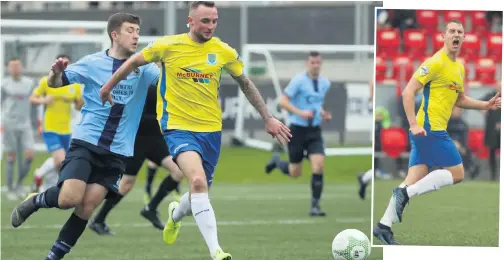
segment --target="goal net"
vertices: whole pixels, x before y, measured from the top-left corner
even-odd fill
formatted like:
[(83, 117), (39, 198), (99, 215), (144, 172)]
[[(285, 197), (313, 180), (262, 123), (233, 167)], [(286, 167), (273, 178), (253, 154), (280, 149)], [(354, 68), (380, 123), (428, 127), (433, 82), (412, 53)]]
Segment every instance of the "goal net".
[[(245, 69), (263, 96), (270, 110), (274, 116), (288, 125), (288, 113), (279, 107), (279, 98), (292, 77), (297, 74), (306, 71), (306, 60), (310, 51), (316, 51), (322, 54), (322, 69), (321, 74), (331, 81), (331, 87), (326, 96), (324, 108), (332, 113), (333, 118), (330, 122), (322, 124), (323, 133), (326, 146), (325, 152), (328, 156), (343, 155), (372, 155), (373, 119), (372, 108), (369, 103), (369, 82), (373, 77), (373, 60), (374, 46), (370, 45), (294, 45), (248, 44), (242, 48), (242, 59), (245, 65)], [(286, 149), (277, 145), (274, 139), (265, 132), (262, 119), (239, 89), (235, 104), (229, 100), (222, 100), (224, 123), (234, 118), (234, 132), (232, 141), (234, 145), (243, 146), (270, 151)], [(237, 108), (234, 113), (228, 112), (233, 105)], [(348, 147), (347, 143), (355, 144), (354, 147)]]
[[(1, 33), (0, 64), (5, 65), (0, 67), (0, 75), (4, 76), (7, 75), (6, 66), (7, 60), (14, 57), (19, 57), (23, 63), (23, 74), (34, 79), (37, 83), (42, 77), (47, 75), (50, 68), (58, 54), (68, 54), (74, 62), (89, 54), (104, 50), (110, 47), (110, 41), (106, 30), (108, 22), (86, 21), (37, 20), (20, 20), (2, 19), (1, 24)], [(158, 37), (150, 37), (142, 36), (139, 40), (138, 50), (143, 48)], [(75, 125), (81, 115), (74, 110), (72, 116), (72, 121)], [(41, 121), (43, 113), (43, 106), (38, 106), (37, 119)], [(45, 150), (45, 146), (42, 144), (41, 140), (37, 140), (36, 150)]]

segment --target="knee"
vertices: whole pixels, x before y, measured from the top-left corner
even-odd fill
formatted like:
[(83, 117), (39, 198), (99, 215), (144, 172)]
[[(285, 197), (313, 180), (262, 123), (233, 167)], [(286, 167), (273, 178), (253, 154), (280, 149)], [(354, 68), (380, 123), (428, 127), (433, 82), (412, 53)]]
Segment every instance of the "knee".
[(207, 182), (205, 177), (204, 176), (196, 176), (192, 178), (191, 183), (191, 192), (194, 193), (198, 193), (207, 192), (208, 188)]
[(64, 209), (68, 209), (73, 208), (79, 205), (82, 201), (83, 196), (84, 195), (73, 192), (66, 192), (62, 189), (61, 191), (58, 198), (58, 202), (59, 208)]
[(458, 171), (452, 172), (453, 182), (455, 184), (462, 183), (460, 182), (464, 181), (465, 173), (464, 174), (464, 170), (462, 167), (462, 169)]
[(170, 173), (171, 174), (173, 179), (178, 182), (181, 182), (184, 176), (182, 172), (178, 169)]
[(119, 186), (119, 193), (124, 196), (125, 195), (129, 193), (133, 187), (136, 181), (136, 178), (134, 177), (129, 177), (129, 176), (122, 179)]
[(297, 166), (291, 167), (290, 166), (289, 172), (289, 176), (295, 178), (300, 177), (302, 173), (301, 169), (302, 169), (301, 167), (296, 165)]
[(87, 220), (89, 219), (96, 208), (99, 204), (100, 203), (96, 203), (93, 201), (88, 200), (84, 200), (76, 207), (75, 212), (75, 214), (81, 218)]
[(313, 164), (312, 169), (313, 173), (323, 173), (324, 169), (324, 161), (320, 161)]

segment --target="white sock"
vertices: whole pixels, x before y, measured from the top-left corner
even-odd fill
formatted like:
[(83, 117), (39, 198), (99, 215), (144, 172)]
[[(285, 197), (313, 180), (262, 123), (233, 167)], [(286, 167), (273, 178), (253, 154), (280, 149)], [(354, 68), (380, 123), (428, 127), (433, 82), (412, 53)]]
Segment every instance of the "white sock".
[(52, 157), (50, 157), (46, 159), (46, 160), (41, 166), (37, 172), (36, 175), (38, 177), (43, 177), (49, 173), (55, 170), (55, 168), (54, 161)]
[(433, 171), (416, 183), (412, 185), (407, 187), (407, 191), (409, 198), (412, 198), (413, 196), (420, 195), (437, 190), (445, 186), (453, 185), (453, 178), (452, 173), (445, 169), (439, 169)]
[(393, 222), (395, 212), (394, 207), (395, 205), (393, 197), (391, 197), (389, 201), (389, 203), (383, 216), (381, 220), (380, 219), (380, 223), (386, 226), (391, 227)]
[(173, 213), (173, 220), (176, 222), (181, 221), (184, 216), (188, 215), (191, 211), (191, 203), (189, 199), (189, 192), (184, 193), (181, 198), (179, 203), (179, 207), (176, 208)]
[(219, 250), (220, 248), (218, 241), (217, 232), (217, 227), (215, 215), (208, 196), (208, 193), (193, 193), (191, 196), (191, 206), (194, 218), (200, 231), (204, 238), (209, 249), (212, 258), (218, 248)]
[[(381, 220), (380, 219), (380, 223), (386, 226), (391, 227), (394, 222), (395, 224), (397, 220), (396, 219), (395, 211), (394, 206), (395, 208), (395, 202), (392, 195), (389, 201), (389, 203), (385, 212)], [(403, 188), (407, 186), (403, 183), (402, 182), (399, 186), (399, 188)]]
[(374, 173), (372, 169), (368, 170), (362, 177), (362, 182), (365, 184), (367, 184), (372, 180), (373, 174)]

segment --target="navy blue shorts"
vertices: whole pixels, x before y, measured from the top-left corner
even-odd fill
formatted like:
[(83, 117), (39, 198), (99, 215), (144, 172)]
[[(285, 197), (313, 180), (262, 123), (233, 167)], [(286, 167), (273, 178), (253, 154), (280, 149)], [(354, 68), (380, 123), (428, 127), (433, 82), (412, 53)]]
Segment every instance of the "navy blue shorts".
[(199, 153), (202, 159), (208, 186), (211, 186), (214, 176), (214, 172), (217, 165), (220, 154), (222, 132), (195, 132), (180, 130), (169, 130), (164, 132), (164, 137), (174, 161), (175, 162), (180, 153), (188, 151), (194, 151)]
[(126, 157), (115, 154), (102, 148), (81, 140), (73, 139), (61, 167), (57, 184), (60, 188), (64, 181), (71, 179), (78, 179), (90, 184), (98, 184), (108, 189), (107, 198), (116, 197), (119, 193), (119, 184), (122, 177), (125, 172), (126, 166)]
[(409, 167), (426, 164), (430, 168), (442, 167), (443, 168), (455, 166), (462, 163), (462, 159), (458, 150), (454, 143), (446, 131), (427, 131), (427, 136), (414, 136), (410, 133), (411, 150), (409, 163)]

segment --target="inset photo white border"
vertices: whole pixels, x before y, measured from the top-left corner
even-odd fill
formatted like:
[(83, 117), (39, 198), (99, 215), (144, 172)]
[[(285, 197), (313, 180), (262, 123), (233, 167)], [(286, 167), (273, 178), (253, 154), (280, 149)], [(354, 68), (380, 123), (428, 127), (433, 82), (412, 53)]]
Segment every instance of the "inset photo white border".
[[(433, 246), (385, 246), (375, 245), (372, 247), (383, 247), (383, 260), (427, 260), (440, 260), (455, 259), (459, 260), (488, 259), (502, 259), (504, 255), (504, 219), (502, 211), (504, 208), (504, 192), (500, 188), (499, 231), (499, 247), (463, 247)], [(498, 1), (483, 0), (468, 2), (451, 0), (439, 1), (434, 0), (414, 1), (390, 0), (385, 0), (383, 4), (383, 9), (419, 9), (442, 10), (485, 10), (500, 11), (504, 10), (504, 2)], [(372, 229), (381, 216), (373, 216), (374, 209), (372, 209)], [(372, 208), (374, 206), (374, 181), (373, 179), (372, 190)], [(502, 177), (503, 172), (500, 167), (500, 187), (504, 182)], [(504, 66), (501, 66), (502, 71), (499, 75), (504, 75)], [(501, 166), (503, 161), (501, 155), (500, 160)], [(375, 68), (376, 66), (376, 50), (375, 52)], [(501, 138), (501, 148), (504, 142)], [(371, 233), (370, 238), (373, 242), (373, 237)], [(375, 35), (375, 44), (376, 42), (376, 33)]]

